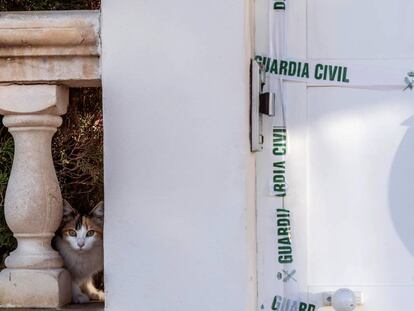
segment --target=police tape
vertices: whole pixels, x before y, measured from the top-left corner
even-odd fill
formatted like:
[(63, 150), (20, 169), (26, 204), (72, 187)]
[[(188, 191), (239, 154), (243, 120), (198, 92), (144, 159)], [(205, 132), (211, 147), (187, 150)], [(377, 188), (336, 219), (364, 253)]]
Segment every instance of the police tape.
[[(414, 72), (408, 71), (404, 63), (396, 61), (381, 61), (375, 60), (368, 62), (353, 60), (331, 61), (333, 60), (305, 60), (266, 56), (267, 55), (256, 55), (255, 60), (260, 64), (262, 69), (267, 75), (267, 79), (273, 81), (272, 86), (276, 85), (278, 80), (304, 82), (311, 86), (328, 86), (351, 87), (370, 88), (397, 89), (412, 88), (414, 80)], [(270, 91), (277, 91), (277, 88), (273, 87)]]
[(269, 55), (256, 55), (256, 61), (262, 66), (262, 71), (266, 73), (266, 81), (265, 88), (276, 94), (276, 109), (278, 113), (265, 126), (264, 131), (272, 133), (271, 138), (264, 143), (264, 152), (269, 152), (270, 156), (265, 157), (266, 161), (265, 165), (272, 172), (269, 193), (274, 199), (271, 210), (258, 206), (258, 223), (261, 240), (258, 245), (259, 260), (263, 266), (258, 268), (258, 307), (262, 310), (291, 311), (314, 311), (319, 307), (316, 303), (308, 299), (309, 294), (300, 288), (299, 282), (302, 278), (296, 261), (295, 227), (293, 222), (292, 211), (286, 203), (288, 192), (286, 178), (286, 158), (288, 154), (288, 126), (285, 115), (284, 80), (289, 80), (306, 82), (315, 81), (333, 82), (344, 84), (351, 82), (349, 68), (341, 65), (317, 64), (295, 60), (287, 60), (285, 56), (286, 52), (285, 13), (286, 5), (285, 1), (279, 1), (269, 0), (270, 23), (269, 28)]

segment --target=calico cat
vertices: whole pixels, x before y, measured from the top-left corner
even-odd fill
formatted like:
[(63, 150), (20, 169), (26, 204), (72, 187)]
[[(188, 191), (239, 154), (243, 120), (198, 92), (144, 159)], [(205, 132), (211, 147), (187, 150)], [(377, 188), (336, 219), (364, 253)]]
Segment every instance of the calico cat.
[(56, 235), (55, 246), (63, 258), (66, 269), (70, 272), (72, 279), (72, 303), (86, 303), (92, 300), (104, 301), (104, 295), (102, 291), (98, 291), (93, 284), (92, 276), (96, 273), (103, 270), (103, 230), (104, 208), (103, 202), (98, 203), (88, 215), (82, 215), (76, 210), (64, 199), (63, 210), (63, 217), (61, 225)]

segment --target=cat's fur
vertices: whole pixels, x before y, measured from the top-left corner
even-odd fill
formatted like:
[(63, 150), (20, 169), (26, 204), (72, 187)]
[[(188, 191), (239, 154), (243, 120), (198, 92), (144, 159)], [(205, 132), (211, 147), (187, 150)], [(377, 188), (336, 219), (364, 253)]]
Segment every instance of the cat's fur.
[(98, 300), (103, 301), (104, 295), (102, 291), (98, 291), (93, 284), (92, 276), (96, 273), (103, 270), (103, 226), (104, 208), (103, 201), (97, 204), (88, 215), (82, 215), (76, 210), (65, 200), (63, 206), (63, 217), (61, 225), (56, 235), (55, 246), (63, 258), (66, 269), (70, 272), (72, 279), (72, 303), (85, 303), (91, 300)]

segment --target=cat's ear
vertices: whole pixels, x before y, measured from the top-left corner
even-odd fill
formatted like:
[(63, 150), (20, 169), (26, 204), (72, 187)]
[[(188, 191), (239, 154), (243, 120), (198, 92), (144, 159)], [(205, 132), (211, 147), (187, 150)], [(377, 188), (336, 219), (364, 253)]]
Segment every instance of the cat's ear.
[(63, 219), (66, 220), (70, 218), (73, 218), (77, 213), (77, 211), (72, 207), (68, 201), (64, 200), (63, 201)]
[(104, 203), (105, 202), (101, 201), (91, 210), (92, 211), (88, 214), (97, 220), (103, 222), (104, 218)]

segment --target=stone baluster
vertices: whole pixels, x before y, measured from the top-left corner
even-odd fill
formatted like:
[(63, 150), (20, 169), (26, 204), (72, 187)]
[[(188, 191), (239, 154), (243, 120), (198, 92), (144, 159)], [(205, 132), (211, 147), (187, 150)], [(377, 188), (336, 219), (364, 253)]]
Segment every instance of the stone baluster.
[(0, 273), (0, 304), (15, 307), (57, 307), (70, 302), (70, 274), (63, 268), (63, 262), (58, 253), (51, 248), (51, 240), (60, 223), (62, 216), (62, 198), (53, 163), (51, 149), (51, 139), (62, 122), (61, 116), (66, 112), (68, 101), (68, 87), (52, 85), (5, 85), (0, 87), (0, 113), (4, 115), (3, 122), (13, 136), (15, 144), (14, 160), (5, 198), (5, 215), (7, 223), (18, 241), (18, 247), (6, 260), (6, 269)]

